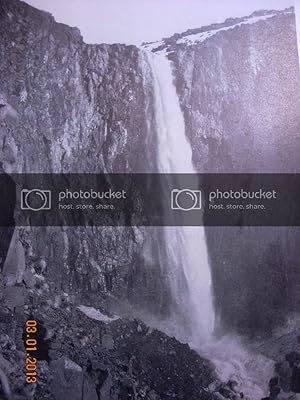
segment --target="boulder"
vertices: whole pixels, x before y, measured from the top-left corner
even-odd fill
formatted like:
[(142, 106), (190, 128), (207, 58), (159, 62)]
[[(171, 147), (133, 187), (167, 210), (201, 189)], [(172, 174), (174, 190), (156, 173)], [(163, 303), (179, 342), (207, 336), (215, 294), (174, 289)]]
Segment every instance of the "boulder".
[(3, 271), (4, 281), (7, 286), (12, 286), (22, 282), (25, 269), (25, 254), (24, 249), (19, 239), (18, 231), (15, 230), (9, 247), (6, 259), (4, 264)]
[(67, 399), (78, 400), (82, 400), (83, 376), (83, 371), (81, 367), (70, 359), (66, 357), (61, 357), (61, 358), (50, 363), (50, 369), (53, 375), (53, 378), (51, 384), (51, 391), (55, 399), (56, 400), (63, 400)]

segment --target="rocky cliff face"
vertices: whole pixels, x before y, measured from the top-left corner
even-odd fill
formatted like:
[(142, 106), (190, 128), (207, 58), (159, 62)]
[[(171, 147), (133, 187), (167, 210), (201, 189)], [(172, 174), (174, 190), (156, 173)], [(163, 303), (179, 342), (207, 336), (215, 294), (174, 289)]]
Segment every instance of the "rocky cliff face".
[(299, 165), (297, 156), (300, 146), (298, 134), (299, 120), (299, 68), (294, 9), (288, 9), (281, 12), (275, 11), (255, 12), (251, 16), (239, 19), (230, 19), (221, 24), (217, 24), (199, 29), (190, 30), (159, 42), (143, 45), (148, 49), (157, 52), (165, 52), (174, 63), (176, 74), (176, 82), (186, 122), (186, 131), (194, 150), (194, 162), (197, 169), (202, 172), (240, 172), (271, 172), (299, 172)]
[(8, 102), (13, 102), (19, 114), (19, 124), (8, 132), (11, 147), (17, 150), (14, 168), (16, 172), (110, 172), (139, 172), (151, 170), (153, 167), (145, 150), (144, 143), (147, 132), (145, 112), (148, 100), (141, 67), (141, 55), (138, 49), (133, 46), (115, 45), (85, 45), (78, 30), (56, 23), (52, 16), (17, 1), (1, 1), (1, 88), (9, 97)]
[[(151, 105), (152, 91), (150, 78), (143, 68), (145, 61), (142, 52), (134, 46), (116, 45), (86, 45), (77, 29), (56, 23), (51, 15), (37, 10), (20, 1), (0, 0), (0, 71), (1, 75), (0, 118), (1, 159), (7, 172), (99, 173), (104, 172), (155, 172), (156, 164), (153, 150), (156, 146), (155, 131), (151, 123)], [(0, 396), (10, 398), (3, 370), (7, 373), (15, 398), (49, 399), (75, 395), (82, 399), (126, 399), (140, 392), (149, 399), (171, 398), (173, 393), (159, 381), (162, 377), (153, 377), (161, 388), (156, 391), (147, 376), (137, 379), (142, 382), (139, 390), (132, 375), (136, 372), (128, 365), (129, 359), (122, 364), (116, 354), (106, 366), (83, 366), (83, 360), (77, 360), (80, 366), (62, 358), (56, 366), (57, 374), (74, 374), (75, 380), (81, 382), (76, 388), (64, 387), (49, 388), (49, 382), (57, 379), (49, 370), (47, 348), (57, 348), (52, 339), (42, 352), (40, 367), (41, 385), (32, 393), (24, 385), (23, 367), (24, 351), (22, 333), (26, 316), (33, 315), (48, 332), (57, 323), (58, 309), (64, 310), (66, 322), (76, 314), (75, 307), (80, 304), (92, 305), (106, 312), (117, 307), (126, 315), (132, 316), (132, 307), (148, 308), (153, 312), (160, 297), (166, 298), (167, 292), (155, 277), (159, 274), (155, 261), (145, 267), (142, 255), (146, 231), (135, 228), (111, 227), (86, 229), (65, 227), (25, 228), (18, 227), (15, 232), (0, 281), (2, 309), (0, 314), (1, 338), (0, 381)], [(79, 328), (75, 318), (67, 330), (61, 332), (61, 344)], [(73, 359), (81, 344), (73, 345), (73, 350), (52, 356), (52, 360), (64, 355)], [(137, 332), (135, 327), (131, 340), (137, 335), (147, 340), (146, 331)], [(200, 390), (196, 381), (190, 396), (197, 396)], [(87, 372), (87, 380), (83, 380), (82, 366)], [(147, 370), (142, 365), (136, 369), (143, 373)], [(103, 351), (111, 351), (110, 345), (104, 345)], [(92, 361), (83, 351), (82, 358)], [(169, 351), (177, 354), (172, 344)], [(92, 349), (89, 340), (85, 349)], [(157, 346), (163, 338), (157, 337)], [(170, 375), (179, 376), (175, 370)], [(4, 231), (4, 237), (11, 233)], [(95, 346), (100, 341), (97, 336)], [(159, 355), (151, 354), (153, 359)]]
[[(143, 55), (136, 47), (121, 45), (85, 45), (78, 29), (56, 23), (51, 15), (37, 10), (19, 1), (4, 1), (0, 2), (1, 29), (1, 58), (0, 62), (2, 109), (8, 111), (1, 121), (2, 158), (8, 171), (19, 172), (52, 172), (56, 173), (77, 172), (147, 172), (156, 170), (153, 154), (155, 135), (148, 118), (151, 113), (151, 87), (148, 76), (143, 73)], [(26, 261), (26, 267), (34, 274), (38, 271), (46, 280), (45, 290), (50, 290), (58, 295), (61, 291), (84, 298), (80, 293), (91, 293), (100, 300), (101, 294), (107, 294), (121, 298), (131, 298), (135, 281), (140, 278), (135, 266), (142, 262), (139, 255), (143, 240), (143, 230), (129, 228), (69, 229), (52, 228), (24, 229), (19, 228), (17, 242), (21, 241)]]
[[(186, 132), (192, 145), (194, 165), (199, 172), (239, 173), (248, 172), (256, 173), (299, 172), (300, 128), (299, 110), (300, 80), (296, 35), (295, 17), (292, 8), (284, 11), (256, 12), (247, 18), (229, 19), (225, 23), (188, 31), (156, 43), (146, 44), (145, 47), (155, 52), (165, 52), (174, 63), (176, 84), (186, 122)], [(216, 303), (228, 328), (234, 327), (245, 332), (269, 329), (288, 312), (299, 309), (299, 250), (299, 230), (295, 228), (206, 228), (214, 279)]]

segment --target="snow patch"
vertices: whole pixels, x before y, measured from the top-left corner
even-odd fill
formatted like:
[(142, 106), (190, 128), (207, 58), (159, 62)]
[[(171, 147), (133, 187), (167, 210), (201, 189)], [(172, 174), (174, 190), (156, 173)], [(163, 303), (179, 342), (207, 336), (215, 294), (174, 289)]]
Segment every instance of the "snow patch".
[[(227, 31), (246, 24), (254, 24), (260, 21), (266, 20), (279, 15), (285, 15), (292, 14), (292, 11), (286, 11), (280, 14), (275, 13), (258, 16), (252, 16), (246, 17), (241, 21), (237, 23), (232, 25), (219, 28), (212, 29), (194, 34), (192, 34), (182, 37), (175, 42), (175, 44), (184, 44), (190, 46), (194, 44), (203, 42), (213, 36), (219, 32)], [(144, 44), (141, 46), (146, 50), (153, 52), (162, 53), (168, 54), (169, 49), (169, 45), (163, 40), (158, 41)], [(162, 48), (159, 50), (157, 49)]]
[(201, 32), (196, 34), (189, 35), (180, 39), (175, 43), (177, 44), (183, 44), (192, 45), (196, 43), (200, 43), (213, 36), (219, 32), (226, 31), (227, 31), (246, 24), (253, 24), (258, 22), (264, 20), (271, 18), (277, 15), (278, 14), (268, 14), (268, 15), (253, 17), (246, 18), (245, 20), (236, 24), (230, 26), (217, 29), (213, 29), (205, 32)]
[(145, 49), (150, 51), (154, 51), (160, 47), (165, 45), (165, 43), (162, 39), (161, 41), (159, 41), (148, 43), (142, 46)]
[(107, 317), (109, 316), (105, 315), (98, 310), (92, 307), (84, 306), (85, 305), (81, 305), (77, 307), (79, 310), (87, 316), (92, 319), (106, 323), (110, 323), (111, 322), (119, 319), (119, 317), (117, 316), (111, 317)]

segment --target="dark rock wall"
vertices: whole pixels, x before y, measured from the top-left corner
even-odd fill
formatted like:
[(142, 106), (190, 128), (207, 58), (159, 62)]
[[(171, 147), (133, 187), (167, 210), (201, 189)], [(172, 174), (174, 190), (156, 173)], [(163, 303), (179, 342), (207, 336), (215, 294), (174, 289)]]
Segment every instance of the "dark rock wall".
[[(175, 44), (176, 37), (168, 40), (169, 56), (175, 63), (176, 82), (186, 123), (187, 134), (192, 144), (195, 168), (201, 172), (237, 173), (250, 172), (299, 172), (300, 129), (299, 98), (299, 68), (294, 13), (280, 12), (276, 16), (253, 24), (243, 25), (218, 33), (201, 43), (190, 46)], [(290, 311), (299, 310), (300, 267), (299, 262), (299, 228), (208, 228), (206, 230), (214, 282), (215, 301), (224, 323), (229, 329), (236, 328), (246, 333), (270, 329)]]
[(295, 18), (293, 13), (279, 13), (278, 15), (255, 23), (242, 25), (226, 31), (221, 31), (202, 43), (192, 46), (181, 45), (176, 47), (176, 52), (171, 56), (175, 61), (177, 72), (177, 84), (186, 121), (187, 133), (194, 149), (194, 162), (197, 170), (205, 172), (299, 172), (298, 154), (300, 147), (298, 132), (300, 119), (299, 114), (299, 86), (300, 80), (296, 36)]
[(147, 136), (147, 121), (145, 115), (147, 93), (142, 72), (142, 57), (137, 47), (121, 45), (85, 45), (78, 30), (55, 22), (52, 16), (37, 10), (21, 2), (1, 0), (1, 7), (1, 88), (15, 105), (19, 114), (19, 125), (9, 132), (14, 145), (18, 151), (15, 169), (19, 172), (98, 172), (102, 171), (115, 172), (139, 172), (152, 170), (153, 166), (146, 152), (144, 144)]
[[(0, 157), (8, 171), (17, 172), (93, 173), (100, 172), (155, 172), (155, 131), (151, 125), (151, 81), (144, 68), (145, 58), (135, 46), (115, 45), (88, 45), (84, 43), (78, 29), (56, 23), (51, 15), (33, 8), (22, 2), (14, 0), (0, 0), (0, 51), (1, 101), (6, 109), (14, 110), (10, 118), (2, 118), (0, 131), (1, 149)], [(137, 302), (136, 291), (140, 296), (140, 303), (148, 303), (148, 298), (143, 299), (142, 294), (150, 291), (143, 290), (142, 271), (147, 269), (141, 256), (145, 233), (143, 229), (121, 228), (103, 228), (85, 229), (84, 228), (18, 228), (18, 239), (22, 244), (25, 254), (26, 274), (38, 274), (46, 280), (38, 283), (39, 293), (52, 298), (51, 303), (63, 291), (79, 301), (88, 302), (93, 296), (93, 304), (103, 302), (103, 296)], [(35, 291), (38, 282), (27, 280), (27, 287)], [(151, 276), (151, 267), (157, 272), (157, 265), (147, 266)], [(25, 266), (18, 266), (23, 271)]]

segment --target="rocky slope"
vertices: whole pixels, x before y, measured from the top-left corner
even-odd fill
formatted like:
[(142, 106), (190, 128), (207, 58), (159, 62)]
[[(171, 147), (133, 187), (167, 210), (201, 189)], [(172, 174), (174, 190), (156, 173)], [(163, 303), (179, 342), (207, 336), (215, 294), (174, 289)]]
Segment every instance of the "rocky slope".
[[(13, 396), (6, 399), (23, 400), (27, 399), (46, 400), (109, 400), (145, 399), (149, 400), (186, 399), (210, 399), (207, 387), (217, 379), (210, 363), (202, 359), (186, 345), (180, 343), (155, 330), (148, 329), (143, 323), (136, 321), (131, 322), (120, 319), (112, 322), (97, 321), (88, 317), (68, 301), (63, 308), (40, 307), (34, 313), (39, 322), (39, 349), (37, 353), (39, 382), (37, 386), (24, 384), (23, 368), (24, 360), (22, 337), (22, 325), (27, 315), (23, 314), (18, 320), (12, 317), (4, 323), (2, 314), (0, 324), (1, 328), (0, 343), (1, 352), (0, 364), (9, 378), (9, 382)], [(0, 374), (0, 380), (3, 388), (3, 381)], [(0, 392), (3, 397), (5, 391)]]

